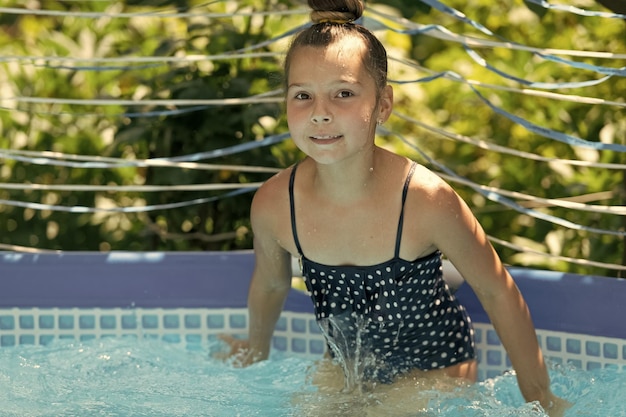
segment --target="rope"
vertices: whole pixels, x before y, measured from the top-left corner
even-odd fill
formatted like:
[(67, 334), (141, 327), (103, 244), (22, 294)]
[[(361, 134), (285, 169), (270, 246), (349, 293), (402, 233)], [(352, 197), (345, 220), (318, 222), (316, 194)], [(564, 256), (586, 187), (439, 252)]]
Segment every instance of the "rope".
[[(626, 53), (531, 47), (516, 43), (497, 35), (487, 27), (437, 0), (422, 0), (424, 4), (478, 31), (478, 36), (456, 33), (441, 25), (424, 25), (368, 8), (362, 22), (371, 29), (411, 36), (420, 35), (458, 44), (473, 63), (496, 75), (508, 85), (498, 85), (470, 79), (452, 71), (434, 71), (411, 59), (389, 56), (390, 60), (405, 68), (427, 74), (421, 78), (389, 80), (398, 85), (429, 83), (443, 79), (467, 86), (480, 102), (496, 114), (537, 135), (572, 146), (599, 151), (626, 152), (626, 145), (590, 141), (531, 122), (496, 104), (484, 91), (501, 92), (624, 109), (626, 105), (624, 101), (565, 93), (554, 90), (579, 89), (601, 85), (613, 78), (626, 76), (626, 67), (590, 64), (591, 59), (626, 60)], [(276, 104), (283, 103), (282, 90), (275, 90), (253, 96), (198, 100), (172, 99), (78, 98), (22, 96), (5, 87), (0, 96), (0, 111), (30, 115), (119, 118), (162, 117), (202, 111), (211, 107)], [(210, 55), (192, 53), (173, 56), (123, 56), (101, 57), (59, 56), (23, 56), (4, 54), (0, 59), (0, 64), (30, 66), (29, 70), (45, 71), (128, 72), (167, 66), (181, 66), (221, 60), (260, 59), (280, 60), (284, 54), (267, 51), (271, 46), (290, 37), (309, 23), (291, 28), (247, 47)], [(17, 149), (0, 149), (0, 159), (17, 163), (73, 168), (108, 169), (151, 167), (214, 171), (219, 170), (273, 174), (279, 170), (273, 167), (209, 164), (202, 161), (278, 144), (290, 139), (288, 132), (221, 149), (167, 158), (131, 160), (90, 155), (73, 155), (47, 151), (25, 151)], [(591, 195), (556, 198), (545, 198), (479, 184), (457, 174), (428, 155), (402, 134), (381, 127), (379, 132), (397, 137), (425, 159), (447, 181), (467, 186), (504, 209), (508, 209), (573, 230), (624, 237), (626, 232), (590, 227), (553, 216), (535, 208), (560, 208), (614, 216), (626, 216), (626, 207), (589, 204), (585, 202), (614, 197), (614, 190)], [(261, 182), (246, 184), (185, 184), (169, 185), (23, 184), (0, 182), (0, 190), (57, 192), (153, 192), (176, 191), (227, 191), (221, 195), (166, 204), (125, 207), (104, 207), (68, 206), (3, 199), (0, 205), (75, 213), (135, 213), (192, 206), (251, 192), (260, 186)], [(302, 16), (310, 12), (304, 9), (263, 11), (245, 10), (235, 14), (206, 11), (206, 4), (188, 9), (166, 9), (155, 11), (121, 12), (113, 6), (104, 12), (70, 11), (0, 7), (0, 13), (54, 18), (107, 19), (214, 19)], [(486, 50), (500, 48), (528, 52), (530, 58), (584, 73), (577, 81), (549, 82), (517, 76), (490, 62)], [(626, 164), (564, 159), (539, 155), (450, 132), (396, 111), (393, 116), (441, 137), (490, 151), (541, 162), (597, 169), (626, 170)], [(626, 270), (625, 266), (553, 255), (490, 237), (493, 242), (514, 250), (579, 265), (620, 270)], [(551, 4), (544, 0), (527, 1), (552, 12), (567, 13), (590, 18), (625, 19), (625, 15), (589, 10), (572, 6)], [(142, 107), (146, 109), (103, 114), (90, 108), (96, 106)], [(46, 250), (0, 244), (0, 249), (37, 252)], [(63, 105), (84, 106), (82, 110), (69, 113), (55, 110)]]

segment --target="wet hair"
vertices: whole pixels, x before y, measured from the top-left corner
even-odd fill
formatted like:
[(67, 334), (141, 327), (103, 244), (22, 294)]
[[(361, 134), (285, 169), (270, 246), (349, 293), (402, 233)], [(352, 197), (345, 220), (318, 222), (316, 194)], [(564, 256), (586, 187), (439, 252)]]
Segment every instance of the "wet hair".
[(289, 72), (291, 61), (294, 51), (301, 47), (312, 47), (325, 48), (347, 37), (355, 37), (361, 39), (367, 51), (364, 55), (364, 65), (374, 80), (378, 91), (382, 90), (387, 84), (387, 55), (384, 47), (374, 34), (363, 26), (353, 23), (363, 15), (364, 6), (362, 0), (308, 0), (308, 4), (312, 11), (310, 15), (313, 24), (295, 36), (287, 53), (284, 64), (284, 70), (286, 85), (288, 82)]

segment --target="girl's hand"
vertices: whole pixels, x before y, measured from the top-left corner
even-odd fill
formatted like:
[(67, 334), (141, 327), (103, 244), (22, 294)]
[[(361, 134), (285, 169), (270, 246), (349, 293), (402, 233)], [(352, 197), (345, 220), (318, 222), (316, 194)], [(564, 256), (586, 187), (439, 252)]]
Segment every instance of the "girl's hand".
[(234, 366), (239, 367), (246, 367), (259, 360), (260, 355), (254, 354), (250, 347), (249, 341), (246, 339), (239, 339), (229, 335), (220, 335), (217, 337), (229, 346), (228, 352), (218, 352), (213, 355), (214, 358), (221, 360), (231, 360)]
[(563, 417), (567, 409), (568, 409), (573, 405), (570, 402), (554, 395), (551, 396), (550, 405), (545, 410), (549, 417)]

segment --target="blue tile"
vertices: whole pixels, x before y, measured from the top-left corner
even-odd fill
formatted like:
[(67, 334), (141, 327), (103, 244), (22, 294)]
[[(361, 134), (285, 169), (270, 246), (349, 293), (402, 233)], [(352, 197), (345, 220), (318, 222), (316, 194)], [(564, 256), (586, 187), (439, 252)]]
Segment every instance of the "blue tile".
[(585, 350), (587, 355), (590, 356), (599, 357), (600, 355), (600, 342), (588, 341), (585, 344)]
[(15, 346), (16, 342), (16, 339), (14, 335), (3, 335), (1, 336), (0, 337), (0, 346), (3, 347), (11, 346)]
[(229, 318), (229, 323), (231, 328), (239, 329), (243, 329), (246, 328), (246, 315), (242, 314), (231, 314)]
[(315, 319), (310, 319), (309, 322), (309, 333), (312, 334), (320, 334), (322, 333), (320, 328)]
[(60, 315), (58, 318), (58, 328), (66, 330), (75, 328), (74, 327), (74, 316), (72, 315)]
[(479, 348), (477, 348), (476, 351), (476, 357), (479, 364), (483, 362), (483, 349)]
[(186, 314), (184, 318), (184, 325), (186, 329), (199, 329), (201, 326), (201, 318), (199, 314)]
[(299, 338), (293, 338), (292, 340), (291, 347), (291, 351), (297, 353), (306, 353), (306, 348), (307, 344), (305, 339)]
[(21, 329), (34, 329), (34, 316), (32, 315), (21, 315), (19, 318), (19, 325)]
[(478, 369), (478, 376), (477, 374), (478, 381), (483, 381), (489, 378), (486, 377), (484, 370)]
[(483, 333), (482, 329), (475, 329), (474, 334), (475, 343), (478, 344), (482, 343)]
[(291, 323), (292, 331), (296, 333), (306, 333), (307, 327), (307, 323), (306, 319), (294, 318)]
[(566, 351), (567, 353), (576, 354), (581, 354), (582, 350), (581, 345), (582, 347), (581, 341), (577, 339), (572, 339), (568, 338), (566, 341)]
[(287, 321), (285, 317), (280, 317), (276, 324), (275, 329), (275, 330), (282, 331), (286, 331), (287, 329)]
[(95, 327), (95, 316), (91, 314), (90, 315), (84, 314), (86, 315), (80, 315), (79, 318), (79, 328), (82, 329), (94, 329)]
[(310, 340), (309, 343), (309, 352), (313, 354), (321, 354), (325, 353), (326, 345), (323, 341), (319, 340)]
[(134, 315), (123, 315), (121, 318), (121, 325), (122, 329), (136, 329), (137, 327), (137, 317)]
[(55, 319), (53, 315), (41, 315), (38, 320), (40, 329), (53, 329), (55, 324)]
[(50, 335), (40, 335), (39, 338), (39, 344), (42, 345), (46, 345), (50, 343), (54, 340), (54, 336)]
[(223, 329), (225, 326), (225, 320), (223, 315), (219, 314), (210, 314), (208, 315), (207, 316), (207, 327), (210, 329)]
[(180, 343), (181, 339), (181, 336), (178, 334), (164, 334), (162, 338), (163, 341), (173, 343)]
[(582, 369), (582, 361), (580, 360), (573, 359), (569, 359), (568, 358), (567, 363), (579, 369)]
[(547, 356), (547, 359), (551, 362), (557, 364), (563, 364), (563, 358), (555, 356)]
[(287, 338), (282, 336), (274, 336), (273, 339), (273, 346), (276, 350), (280, 351), (284, 351), (283, 352), (287, 350)]
[(613, 343), (604, 343), (603, 348), (603, 356), (608, 359), (617, 359), (618, 357), (618, 348), (617, 344)]
[(102, 315), (100, 318), (100, 328), (109, 330), (116, 329), (117, 327), (117, 321), (115, 316), (113, 315)]
[(170, 314), (168, 314), (163, 317), (163, 327), (167, 329), (178, 329), (180, 326), (180, 319), (178, 315)]
[(487, 378), (488, 379), (492, 379), (497, 377), (501, 375), (503, 373), (500, 371), (494, 370), (490, 370), (486, 372)]
[(486, 355), (487, 365), (498, 366), (502, 365), (502, 352), (497, 350), (488, 350)]
[(149, 314), (145, 314), (147, 315), (143, 315), (141, 320), (142, 324), (142, 328), (147, 329), (157, 329), (159, 325), (158, 315)]
[(185, 340), (187, 343), (194, 344), (201, 344), (202, 340), (202, 336), (201, 335), (193, 334), (189, 334), (185, 335)]
[(546, 349), (550, 351), (560, 352), (562, 349), (562, 341), (560, 337), (554, 336), (547, 336), (546, 339)]
[(499, 345), (501, 344), (498, 336), (495, 330), (488, 330), (487, 333), (487, 344), (490, 345)]
[(598, 362), (588, 362), (587, 365), (586, 369), (589, 371), (600, 369), (602, 368), (602, 364)]
[(21, 335), (19, 338), (19, 344), (22, 345), (34, 345), (35, 343), (35, 336), (33, 335)]
[(13, 316), (11, 315), (4, 315), (0, 316), (0, 330), (13, 330), (15, 327), (15, 320)]

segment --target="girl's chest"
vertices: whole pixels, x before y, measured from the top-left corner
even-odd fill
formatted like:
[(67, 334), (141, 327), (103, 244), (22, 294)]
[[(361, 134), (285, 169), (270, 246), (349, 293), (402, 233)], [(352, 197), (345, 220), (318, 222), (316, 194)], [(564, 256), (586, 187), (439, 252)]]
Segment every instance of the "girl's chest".
[(323, 209), (312, 206), (308, 206), (296, 212), (296, 225), (298, 238), (304, 254), (311, 259), (330, 265), (369, 265), (384, 262), (392, 258), (395, 254), (396, 241), (398, 236), (400, 209), (381, 206), (375, 207), (327, 208)]

